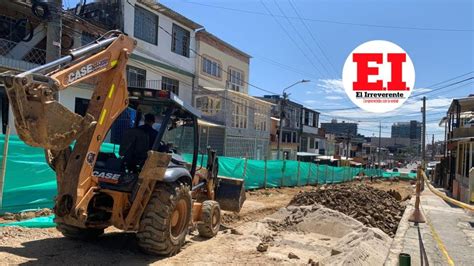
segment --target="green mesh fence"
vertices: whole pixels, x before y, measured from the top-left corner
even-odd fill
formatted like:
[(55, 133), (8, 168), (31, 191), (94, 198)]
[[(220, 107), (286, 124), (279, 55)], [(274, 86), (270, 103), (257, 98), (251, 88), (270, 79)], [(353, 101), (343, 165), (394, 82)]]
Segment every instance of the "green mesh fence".
[[(29, 146), (20, 140), (17, 135), (10, 135), (9, 144), (3, 193), (3, 201), (0, 209), (0, 213), (9, 212), (19, 212), (25, 210), (43, 208), (52, 208), (57, 190), (55, 173), (46, 163), (43, 149)], [(108, 152), (112, 152), (114, 150), (113, 144), (102, 144), (101, 150)], [(4, 135), (1, 135), (0, 158), (0, 163), (3, 159)], [(118, 146), (114, 149), (118, 151)]]
[[(239, 158), (219, 157), (219, 175), (229, 177), (244, 179), (246, 189), (268, 188), (286, 186), (297, 186), (346, 182), (363, 172), (368, 176), (378, 176), (382, 174), (379, 170), (345, 167), (336, 167), (305, 162), (276, 160), (248, 160)], [(50, 168), (45, 161), (43, 149), (28, 146), (15, 136), (11, 136), (10, 138), (4, 189), (3, 194), (3, 205), (0, 209), (0, 213), (9, 212), (17, 212), (30, 209), (51, 208), (57, 191), (55, 174)], [(100, 150), (108, 152), (118, 151), (118, 146), (114, 148), (113, 144), (103, 144)], [(198, 159), (198, 166), (206, 167), (207, 156), (200, 155)], [(183, 158), (188, 161), (192, 161), (192, 155), (186, 153)], [(4, 136), (0, 136), (0, 147), (2, 152)], [(387, 173), (383, 173), (384, 178), (393, 178)], [(413, 175), (407, 178), (413, 179)]]

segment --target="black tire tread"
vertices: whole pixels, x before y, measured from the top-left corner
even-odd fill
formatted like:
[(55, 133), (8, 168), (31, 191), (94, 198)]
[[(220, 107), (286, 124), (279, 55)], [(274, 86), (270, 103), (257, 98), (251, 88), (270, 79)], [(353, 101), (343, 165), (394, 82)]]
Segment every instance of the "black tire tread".
[(219, 220), (218, 222), (219, 226), (217, 226), (217, 231), (216, 229), (212, 227), (212, 215), (213, 211), (217, 211), (215, 209), (216, 207), (218, 212), (220, 212), (219, 202), (211, 200), (207, 200), (202, 203), (202, 207), (201, 222), (197, 224), (197, 228), (200, 236), (207, 238), (211, 238), (217, 235), (220, 225), (220, 218), (221, 216), (219, 214)]
[(84, 240), (91, 240), (95, 239), (104, 233), (104, 229), (94, 228), (82, 228), (62, 223), (57, 223), (56, 228), (59, 231), (66, 237), (75, 239)]
[(170, 256), (178, 253), (184, 243), (188, 231), (188, 227), (184, 230), (183, 237), (180, 237), (178, 243), (174, 243), (170, 237), (169, 226), (171, 213), (178, 198), (183, 197), (189, 198), (190, 207), (188, 213), (188, 224), (191, 217), (191, 197), (189, 191), (189, 187), (180, 183), (158, 183), (144, 211), (137, 234), (138, 244), (143, 251), (150, 254), (165, 256)]

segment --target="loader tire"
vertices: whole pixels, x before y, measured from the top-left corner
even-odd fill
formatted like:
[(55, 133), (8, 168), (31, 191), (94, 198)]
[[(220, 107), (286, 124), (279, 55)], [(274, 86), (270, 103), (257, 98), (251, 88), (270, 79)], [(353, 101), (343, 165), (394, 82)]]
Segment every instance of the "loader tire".
[(211, 200), (207, 200), (202, 203), (201, 218), (201, 222), (197, 224), (197, 228), (200, 236), (207, 238), (211, 238), (217, 235), (220, 228), (221, 217), (221, 213), (219, 203), (215, 201)]
[(143, 215), (141, 219), (139, 229), (137, 233), (138, 244), (143, 251), (150, 254), (164, 256), (170, 256), (179, 252), (185, 241), (191, 217), (192, 202), (189, 187), (181, 183), (157, 183), (154, 191), (146, 207)]
[(57, 223), (57, 227), (56, 225), (57, 230), (61, 232), (64, 236), (69, 238), (83, 240), (91, 240), (95, 239), (104, 233), (104, 229), (92, 228), (82, 228), (62, 223)]

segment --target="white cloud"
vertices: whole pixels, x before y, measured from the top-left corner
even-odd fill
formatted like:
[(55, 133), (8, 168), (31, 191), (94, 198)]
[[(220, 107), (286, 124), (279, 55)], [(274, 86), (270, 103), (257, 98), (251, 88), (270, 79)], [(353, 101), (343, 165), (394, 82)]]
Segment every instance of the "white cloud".
[(320, 79), (318, 82), (317, 86), (323, 89), (323, 91), (327, 93), (328, 94), (333, 94), (335, 93), (340, 94), (344, 94), (345, 92), (342, 81), (341, 79)]
[(317, 103), (317, 101), (315, 100), (304, 100), (303, 102), (309, 105), (311, 105)]
[(415, 88), (412, 93), (416, 93), (417, 94), (422, 93), (426, 93), (432, 91), (432, 89), (428, 88)]
[(326, 96), (325, 98), (329, 100), (340, 100), (344, 98), (340, 96), (339, 96)]

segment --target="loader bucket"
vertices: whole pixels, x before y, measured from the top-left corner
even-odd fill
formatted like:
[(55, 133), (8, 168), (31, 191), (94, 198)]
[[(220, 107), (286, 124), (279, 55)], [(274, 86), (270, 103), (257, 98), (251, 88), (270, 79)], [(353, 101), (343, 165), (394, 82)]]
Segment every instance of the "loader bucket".
[[(15, 120), (15, 124), (19, 138), (29, 145), (54, 150), (61, 150), (66, 148), (86, 129), (90, 122), (78, 115), (70, 111), (54, 99), (52, 95), (45, 96), (42, 92), (46, 89), (40, 87), (36, 87), (29, 85), (23, 85), (20, 79), (7, 75), (6, 90)], [(34, 92), (37, 94), (29, 93), (26, 91)]]
[(218, 177), (218, 186), (216, 192), (216, 200), (219, 204), (221, 209), (227, 211), (239, 212), (246, 198), (244, 184), (244, 180), (232, 178), (224, 177)]

